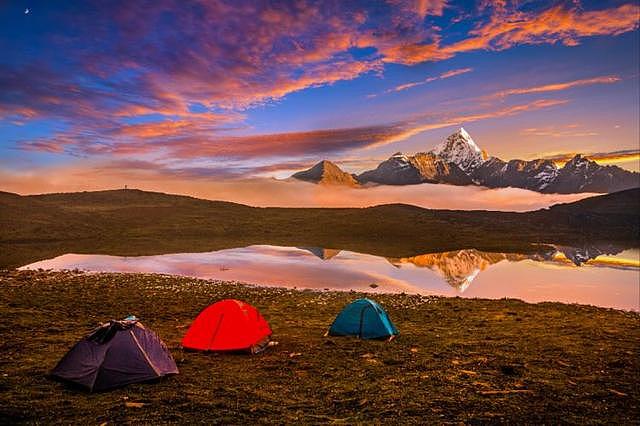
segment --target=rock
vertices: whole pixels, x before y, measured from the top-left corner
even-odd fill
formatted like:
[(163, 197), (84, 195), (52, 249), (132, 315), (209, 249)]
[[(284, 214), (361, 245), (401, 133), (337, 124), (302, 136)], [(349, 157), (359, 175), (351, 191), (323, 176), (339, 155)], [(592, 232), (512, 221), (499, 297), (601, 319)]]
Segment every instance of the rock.
[(126, 401), (124, 405), (128, 408), (141, 408), (145, 406), (145, 403), (139, 402), (130, 402)]

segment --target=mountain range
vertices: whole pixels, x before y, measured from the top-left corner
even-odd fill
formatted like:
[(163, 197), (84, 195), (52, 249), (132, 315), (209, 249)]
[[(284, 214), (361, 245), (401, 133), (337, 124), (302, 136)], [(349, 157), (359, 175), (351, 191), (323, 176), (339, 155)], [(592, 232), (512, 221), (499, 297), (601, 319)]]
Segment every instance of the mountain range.
[[(463, 293), (480, 273), (489, 267), (502, 261), (515, 262), (527, 260), (538, 262), (546, 262), (579, 266), (591, 261), (602, 255), (614, 255), (619, 253), (624, 249), (617, 244), (598, 242), (576, 247), (556, 245), (552, 246), (541, 246), (539, 250), (529, 253), (515, 253), (491, 252), (474, 249), (464, 249), (451, 251), (430, 253), (407, 257), (386, 257), (386, 261), (399, 268), (408, 263), (420, 268), (428, 268), (437, 274), (448, 284)], [(341, 250), (312, 247), (299, 247), (310, 252), (322, 260), (330, 260), (340, 254)], [(629, 263), (608, 263), (606, 259), (599, 263), (593, 263), (594, 266), (605, 265), (609, 267), (629, 267)]]
[(546, 159), (504, 161), (500, 158), (487, 155), (464, 129), (462, 127), (429, 152), (421, 152), (411, 156), (398, 152), (380, 163), (376, 168), (357, 175), (344, 172), (335, 164), (326, 160), (319, 162), (310, 169), (296, 173), (291, 177), (319, 184), (356, 186), (368, 184), (405, 185), (425, 183), (439, 183), (457, 185), (475, 185), (493, 188), (516, 187), (544, 193), (574, 193), (587, 192), (604, 193), (615, 192), (640, 186), (640, 173), (628, 171), (616, 166), (602, 166), (580, 154), (576, 155), (562, 167), (558, 167), (553, 161)]
[[(462, 293), (466, 290), (480, 273), (489, 267), (502, 261), (517, 262), (527, 260), (538, 262), (561, 263), (566, 263), (577, 266), (581, 266), (602, 255), (614, 255), (619, 253), (624, 249), (614, 244), (599, 242), (578, 247), (564, 246), (541, 247), (539, 251), (531, 253), (513, 253), (489, 252), (472, 249), (468, 249), (426, 254), (403, 258), (386, 258), (390, 263), (398, 267), (404, 264), (412, 264), (417, 267), (430, 269), (439, 275), (450, 285)], [(606, 260), (600, 263), (593, 263), (594, 266), (606, 265), (612, 267), (628, 267), (628, 264), (608, 264)]]

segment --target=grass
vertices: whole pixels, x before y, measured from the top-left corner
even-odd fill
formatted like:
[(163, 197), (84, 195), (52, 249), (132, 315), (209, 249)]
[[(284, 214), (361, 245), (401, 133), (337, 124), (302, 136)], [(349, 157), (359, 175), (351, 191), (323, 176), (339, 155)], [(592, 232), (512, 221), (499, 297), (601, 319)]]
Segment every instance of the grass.
[[(322, 337), (340, 308), (361, 294), (342, 292), (316, 292), (254, 287), (239, 284), (144, 274), (88, 274), (69, 272), (5, 271), (0, 274), (0, 316), (0, 423), (209, 423), (213, 424), (370, 422), (391, 423), (522, 423), (627, 424), (637, 422), (640, 405), (640, 318), (639, 314), (593, 307), (552, 303), (529, 304), (515, 300), (491, 300), (429, 297), (403, 294), (374, 296), (388, 311), (401, 334), (394, 342)], [(48, 379), (46, 375), (70, 346), (100, 321), (136, 314), (167, 343), (177, 362), (181, 374), (152, 384), (138, 384), (108, 393), (87, 394)], [(278, 345), (257, 356), (183, 352), (179, 346), (180, 339), (197, 313), (211, 303), (230, 296), (254, 304), (271, 324)]]
[[(361, 294), (352, 293), (297, 291), (147, 274), (87, 274), (72, 272), (1, 270), (0, 274), (0, 423), (306, 423), (488, 423), (635, 423), (640, 405), (640, 357), (640, 314), (560, 303), (527, 304), (516, 300), (486, 300), (401, 295), (376, 295), (402, 333), (392, 343), (322, 336), (341, 307)], [(394, 257), (406, 257), (425, 253), (470, 248), (489, 251), (535, 252), (540, 244), (589, 245), (599, 241), (616, 242), (619, 246), (637, 247), (640, 236), (640, 190), (635, 189), (527, 213), (431, 210), (405, 205), (388, 205), (362, 209), (302, 209), (260, 208), (143, 191), (126, 190), (28, 196), (0, 192), (0, 267), (10, 268), (69, 252), (122, 255), (138, 255), (206, 251), (256, 244), (334, 248)], [(88, 394), (47, 379), (47, 374), (69, 347), (101, 321), (134, 314), (162, 337), (174, 354), (181, 374), (153, 384), (138, 384), (108, 393)], [(178, 343), (197, 312), (211, 303), (230, 296), (256, 305), (273, 328), (278, 345), (256, 356), (183, 352)]]

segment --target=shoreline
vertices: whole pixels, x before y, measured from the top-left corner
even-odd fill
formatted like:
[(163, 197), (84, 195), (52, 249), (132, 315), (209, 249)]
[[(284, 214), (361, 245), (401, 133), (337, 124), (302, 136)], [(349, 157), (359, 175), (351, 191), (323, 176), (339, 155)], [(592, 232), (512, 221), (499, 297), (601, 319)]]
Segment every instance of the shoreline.
[(529, 301), (515, 297), (490, 298), (486, 297), (466, 297), (462, 295), (428, 294), (423, 294), (407, 292), (379, 291), (369, 291), (349, 289), (298, 287), (294, 286), (290, 287), (286, 285), (258, 283), (234, 280), (225, 280), (213, 278), (204, 278), (195, 276), (166, 273), (144, 272), (95, 271), (75, 269), (25, 269), (19, 268), (11, 269), (0, 269), (0, 276), (13, 271), (22, 272), (30, 272), (50, 274), (70, 274), (82, 276), (99, 276), (113, 275), (117, 276), (152, 277), (181, 280), (195, 280), (197, 284), (216, 285), (230, 285), (250, 288), (256, 290), (262, 289), (266, 290), (293, 291), (311, 293), (347, 293), (356, 297), (360, 296), (374, 298), (380, 296), (404, 296), (437, 299), (457, 299), (487, 301), (498, 301), (503, 300), (519, 302), (530, 305), (547, 304), (556, 304), (610, 310), (636, 314), (640, 317), (640, 307), (636, 310), (582, 303), (549, 300), (535, 301)]
[[(391, 343), (322, 336), (344, 304), (366, 293), (298, 290), (152, 274), (97, 274), (6, 270), (0, 272), (0, 309), (5, 321), (0, 330), (0, 420), (18, 422), (193, 422), (224, 423), (269, 422), (301, 423), (385, 421), (402, 416), (406, 422), (479, 422), (552, 423), (560, 418), (570, 422), (633, 422), (640, 403), (640, 362), (635, 355), (640, 344), (640, 313), (557, 302), (527, 303), (513, 299), (470, 299), (454, 297), (375, 293), (373, 297), (386, 309), (401, 334)], [(64, 353), (98, 322), (134, 314), (164, 340), (176, 360), (181, 374), (156, 383), (133, 385), (107, 393), (88, 394), (47, 379), (46, 375)], [(278, 345), (256, 356), (183, 352), (178, 343), (190, 323), (205, 306), (223, 298), (237, 298), (255, 305), (270, 324)]]

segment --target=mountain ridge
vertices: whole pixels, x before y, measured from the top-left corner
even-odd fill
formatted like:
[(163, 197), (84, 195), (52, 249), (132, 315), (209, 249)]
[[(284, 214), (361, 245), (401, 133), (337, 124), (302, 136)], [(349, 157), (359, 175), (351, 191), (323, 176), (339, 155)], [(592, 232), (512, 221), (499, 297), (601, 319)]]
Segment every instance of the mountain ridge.
[(370, 182), (394, 185), (400, 185), (424, 183), (446, 183), (456, 185), (468, 185), (473, 183), (470, 177), (458, 166), (454, 163), (448, 162), (432, 153), (418, 153), (412, 156), (407, 156), (401, 153), (396, 153), (390, 158), (382, 162), (376, 169), (364, 172), (356, 177), (361, 184)]
[[(602, 166), (580, 154), (576, 154), (572, 159), (559, 168), (554, 162), (548, 159), (521, 160), (517, 159), (506, 161), (494, 156), (488, 156), (486, 152), (480, 148), (465, 129), (461, 127), (430, 151), (417, 153), (412, 156), (398, 152), (382, 162), (374, 169), (365, 171), (355, 176), (342, 171), (336, 164), (330, 162), (332, 169), (328, 180), (335, 184), (345, 184), (352, 186), (369, 183), (389, 185), (408, 185), (426, 183), (437, 183), (457, 185), (474, 185), (492, 188), (516, 187), (543, 193), (579, 193), (583, 192), (610, 193), (640, 187), (640, 173), (628, 171), (613, 165)], [(322, 161), (310, 169), (293, 174), (293, 178), (319, 183), (323, 183), (323, 178), (311, 179), (307, 177), (317, 175), (317, 167)]]

